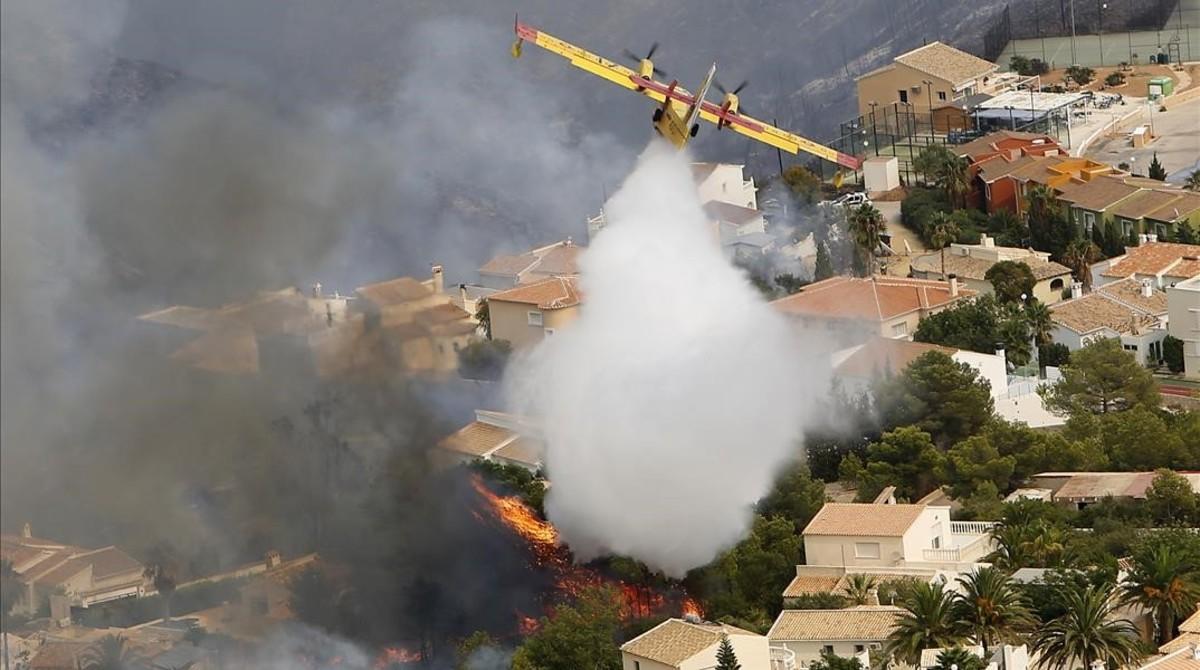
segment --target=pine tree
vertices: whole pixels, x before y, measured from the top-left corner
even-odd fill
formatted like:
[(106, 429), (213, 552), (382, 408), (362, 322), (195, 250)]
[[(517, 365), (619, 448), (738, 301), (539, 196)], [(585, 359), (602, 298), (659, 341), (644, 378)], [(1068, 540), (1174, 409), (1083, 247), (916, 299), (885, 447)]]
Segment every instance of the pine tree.
[(815, 263), (814, 274), (814, 281), (820, 281), (833, 276), (834, 272), (829, 252), (824, 241), (818, 244)]
[(1160, 181), (1165, 181), (1167, 174), (1157, 157), (1157, 152), (1155, 152), (1148, 169), (1148, 177)]
[(715, 670), (741, 670), (741, 666), (738, 661), (735, 653), (727, 635), (722, 635), (721, 641), (717, 653), (717, 664)]

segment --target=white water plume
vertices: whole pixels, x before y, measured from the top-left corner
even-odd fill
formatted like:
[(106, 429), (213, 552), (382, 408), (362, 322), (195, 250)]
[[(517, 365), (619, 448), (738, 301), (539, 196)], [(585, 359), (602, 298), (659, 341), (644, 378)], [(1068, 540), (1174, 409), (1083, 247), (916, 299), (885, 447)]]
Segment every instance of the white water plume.
[(800, 454), (800, 432), (816, 397), (828, 388), (827, 357), (805, 354), (795, 330), (763, 300), (741, 272), (724, 257), (703, 212), (685, 155), (656, 140), (606, 207), (607, 226), (580, 260), (583, 303), (580, 317), (516, 363), (510, 373), (509, 393), (515, 408), (541, 420), (547, 445), (545, 460), (551, 487), (546, 503), (547, 514), (580, 559), (611, 553), (632, 556), (674, 577), (707, 562), (743, 537), (751, 520), (753, 503), (767, 492), (778, 469)]

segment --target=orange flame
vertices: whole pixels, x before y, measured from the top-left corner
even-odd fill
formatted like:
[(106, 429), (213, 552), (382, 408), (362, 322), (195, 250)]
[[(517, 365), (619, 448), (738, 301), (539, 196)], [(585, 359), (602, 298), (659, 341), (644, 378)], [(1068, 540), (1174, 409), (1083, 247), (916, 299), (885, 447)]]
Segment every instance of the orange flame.
[(703, 618), (704, 614), (703, 608), (700, 605), (696, 600), (689, 596), (685, 596), (682, 601), (682, 614), (686, 616), (691, 615), (698, 617)]
[[(485, 500), (498, 520), (529, 543), (537, 564), (551, 568), (555, 575), (555, 587), (559, 592), (576, 596), (588, 587), (605, 584), (617, 586), (622, 596), (621, 616), (626, 619), (651, 616), (663, 610), (666, 599), (663, 593), (654, 589), (606, 577), (597, 570), (574, 564), (568, 549), (560, 543), (559, 533), (553, 525), (542, 519), (527, 505), (515, 496), (500, 496), (488, 489), (479, 475), (473, 473), (471, 483), (476, 492)], [(518, 629), (523, 636), (537, 631), (539, 622), (518, 612)], [(703, 616), (703, 611), (695, 600), (685, 596), (682, 605), (684, 612)], [(478, 520), (479, 515), (473, 512)]]
[(382, 670), (394, 665), (420, 662), (423, 658), (421, 652), (408, 649), (401, 647), (385, 647), (373, 665), (374, 670)]

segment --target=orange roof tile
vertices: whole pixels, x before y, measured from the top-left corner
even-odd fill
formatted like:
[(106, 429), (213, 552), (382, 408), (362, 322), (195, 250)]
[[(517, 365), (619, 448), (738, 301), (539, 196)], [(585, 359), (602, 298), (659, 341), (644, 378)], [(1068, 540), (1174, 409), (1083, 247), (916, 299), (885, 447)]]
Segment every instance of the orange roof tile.
[(1081, 297), (1051, 305), (1051, 317), (1053, 322), (1080, 334), (1086, 334), (1106, 327), (1121, 334), (1131, 333), (1135, 326), (1139, 328), (1149, 328), (1158, 322), (1156, 318), (1144, 314), (1116, 300), (1102, 292), (1098, 291)]
[(581, 303), (581, 296), (576, 285), (576, 280), (572, 277), (551, 277), (540, 281), (515, 287), (510, 289), (492, 294), (487, 300), (492, 301), (510, 302), (536, 305), (541, 309), (561, 309), (575, 306)]
[(1102, 275), (1108, 277), (1128, 277), (1135, 274), (1148, 275), (1167, 275), (1175, 277), (1191, 277), (1200, 275), (1200, 245), (1159, 242), (1155, 242), (1127, 248), (1125, 255), (1113, 259)]
[(896, 537), (902, 536), (911, 526), (925, 509), (925, 505), (903, 504), (826, 503), (803, 531), (802, 535), (830, 535)]
[(537, 257), (532, 254), (527, 253), (519, 255), (500, 255), (493, 258), (479, 268), (479, 272), (485, 274), (494, 274), (508, 276), (515, 276), (528, 269), (538, 261)]
[(1168, 307), (1166, 292), (1152, 287), (1149, 296), (1143, 296), (1141, 282), (1133, 277), (1106, 284), (1096, 289), (1096, 291), (1149, 315), (1160, 316), (1166, 315)]
[(767, 634), (770, 641), (836, 641), (841, 640), (864, 641), (885, 640), (895, 628), (897, 621), (904, 611), (900, 607), (888, 606), (861, 606), (838, 610), (783, 610)]
[(878, 337), (870, 340), (860, 347), (837, 366), (836, 371), (838, 375), (867, 378), (884, 373), (899, 374), (916, 358), (929, 351), (940, 351), (950, 356), (957, 350), (939, 345)]
[(949, 82), (956, 87), (973, 80), (998, 70), (998, 65), (955, 48), (938, 40), (895, 57), (894, 61)]
[(479, 421), (475, 421), (444, 438), (438, 444), (439, 448), (445, 449), (473, 456), (482, 456), (515, 439), (517, 435), (511, 430)]
[(976, 291), (960, 288), (958, 297), (950, 296), (948, 282), (876, 276), (871, 278), (857, 278), (838, 276), (810, 284), (797, 293), (772, 302), (772, 306), (788, 315), (863, 320), (879, 322), (922, 309), (938, 308), (952, 304), (960, 299), (975, 296)]
[(830, 593), (835, 589), (842, 578), (842, 575), (796, 575), (785, 589), (782, 595), (786, 598), (792, 598), (810, 594)]
[(356, 289), (356, 293), (380, 307), (405, 303), (419, 300), (432, 295), (432, 289), (428, 286), (417, 280), (410, 277), (401, 277), (394, 279), (363, 286)]

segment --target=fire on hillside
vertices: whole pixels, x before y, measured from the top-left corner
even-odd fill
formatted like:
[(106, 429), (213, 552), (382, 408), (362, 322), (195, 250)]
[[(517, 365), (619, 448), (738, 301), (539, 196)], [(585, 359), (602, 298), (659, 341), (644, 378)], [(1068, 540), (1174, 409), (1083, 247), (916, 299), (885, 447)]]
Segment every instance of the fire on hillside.
[[(580, 593), (584, 589), (591, 586), (606, 585), (616, 588), (622, 596), (621, 615), (624, 619), (644, 618), (674, 612), (699, 616), (703, 614), (699, 604), (678, 586), (657, 587), (649, 585), (629, 583), (605, 573), (599, 566), (576, 564), (568, 547), (561, 543), (558, 530), (517, 497), (499, 495), (490, 490), (479, 475), (472, 475), (472, 486), (486, 504), (491, 521), (497, 522), (508, 528), (525, 541), (531, 554), (534, 567), (552, 572), (555, 588), (544, 603), (547, 614), (555, 604)], [(535, 632), (540, 624), (539, 619), (517, 611), (519, 632), (525, 635)], [(485, 523), (489, 520), (485, 515), (476, 513), (476, 518)]]

